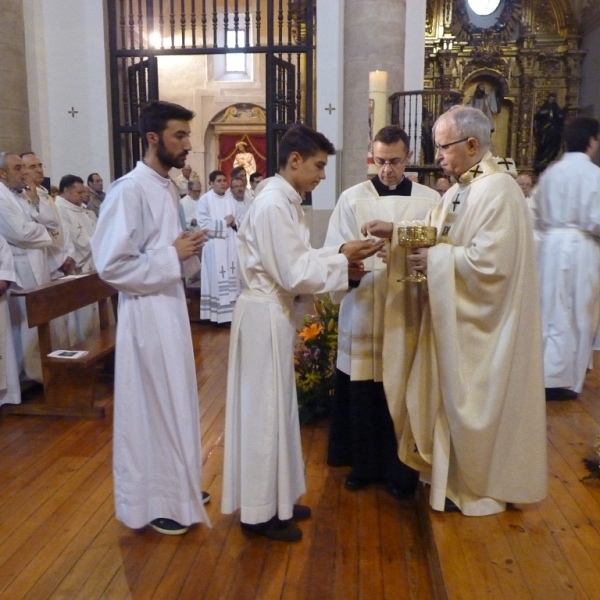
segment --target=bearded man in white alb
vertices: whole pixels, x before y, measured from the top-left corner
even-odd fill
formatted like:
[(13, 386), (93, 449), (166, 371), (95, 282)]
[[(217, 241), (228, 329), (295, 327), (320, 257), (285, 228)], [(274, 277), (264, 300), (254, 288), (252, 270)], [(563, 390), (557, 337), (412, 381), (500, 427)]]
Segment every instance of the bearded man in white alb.
[(197, 206), (197, 220), (199, 228), (208, 230), (209, 240), (203, 249), (201, 271), (201, 281), (200, 318), (218, 324), (226, 324), (231, 322), (234, 306), (240, 291), (240, 282), (238, 272), (238, 261), (235, 243), (235, 237), (238, 225), (235, 218), (235, 202), (231, 194), (227, 194), (227, 180), (224, 172), (216, 170), (208, 174), (211, 190), (201, 197)]
[(140, 112), (139, 126), (145, 149), (144, 157), (131, 172), (113, 183), (107, 194), (91, 244), (96, 267), (101, 278), (119, 290), (115, 369), (113, 457), (114, 492), (117, 518), (130, 528), (140, 528), (148, 525), (166, 535), (184, 534), (192, 523), (210, 523), (202, 504), (210, 498), (200, 491), (202, 464), (197, 384), (189, 320), (182, 278), (198, 270), (198, 254), (205, 239), (204, 232), (182, 232), (178, 216), (179, 197), (175, 186), (168, 176), (170, 168), (181, 168), (190, 149), (190, 123), (195, 113), (175, 104), (153, 101)]
[[(38, 204), (33, 203), (22, 193), (24, 188), (23, 161), (18, 155), (9, 153), (0, 153), (0, 233), (7, 241), (13, 254), (14, 264), (19, 286), (24, 289), (32, 288), (50, 282), (50, 271), (45, 250), (53, 245), (50, 230), (58, 228), (57, 217), (45, 198), (41, 197)], [(42, 382), (42, 374), (38, 340), (37, 328), (29, 328), (27, 318), (24, 297), (10, 297), (9, 300), (12, 329), (20, 379)]]
[(241, 224), (244, 217), (248, 209), (252, 203), (252, 199), (248, 198), (244, 181), (241, 177), (233, 177), (230, 181), (230, 187), (229, 191), (235, 202), (235, 211), (236, 223)]
[(548, 167), (542, 174), (532, 197), (532, 210), (535, 228), (541, 240), (537, 245), (542, 314), (546, 400), (574, 399), (582, 390), (586, 373), (592, 354), (592, 347), (600, 320), (600, 168), (592, 162), (598, 156), (600, 124), (595, 118), (579, 117), (567, 124), (564, 133), (566, 152), (561, 159)]
[[(365, 262), (364, 278), (351, 283), (351, 289), (333, 294), (331, 299), (341, 303), (339, 315), (337, 369), (329, 432), (328, 464), (332, 466), (352, 466), (345, 482), (346, 490), (355, 491), (373, 483), (384, 483), (389, 493), (398, 499), (411, 496), (416, 489), (417, 473), (399, 461), (394, 423), (397, 403), (388, 403), (384, 389), (384, 368), (394, 371), (394, 380), (405, 383), (418, 337), (419, 321), (407, 315), (415, 311), (416, 290), (405, 284), (397, 284), (398, 276), (388, 282), (388, 270), (382, 260), (374, 257)], [(403, 172), (412, 155), (407, 134), (397, 124), (383, 127), (374, 137), (372, 153), (379, 172), (376, 176), (343, 192), (331, 216), (325, 246), (338, 245), (361, 236), (361, 226), (370, 220), (403, 221), (423, 220), (440, 198), (434, 190), (407, 179)], [(393, 345), (388, 363), (382, 360), (384, 349), (384, 331), (389, 332)], [(403, 394), (400, 390), (389, 390), (391, 400)], [(405, 255), (397, 262), (402, 269), (406, 266)]]
[[(421, 334), (406, 390), (404, 423), (399, 443), (400, 458), (421, 472), (421, 480), (431, 485), (430, 504), (436, 510), (460, 509), (464, 515), (479, 516), (502, 512), (508, 503), (535, 503), (547, 495), (547, 457), (540, 312), (531, 221), (525, 199), (516, 182), (513, 160), (495, 158), (490, 154), (490, 122), (480, 110), (468, 107), (454, 107), (439, 118), (434, 127), (436, 158), (445, 172), (457, 181), (431, 213), (425, 223), (438, 229), (438, 244), (430, 249), (422, 248), (408, 257), (415, 269), (427, 272), (428, 300), (424, 307)], [(369, 230), (379, 236), (378, 226)], [(391, 224), (387, 224), (387, 234), (391, 234)]]

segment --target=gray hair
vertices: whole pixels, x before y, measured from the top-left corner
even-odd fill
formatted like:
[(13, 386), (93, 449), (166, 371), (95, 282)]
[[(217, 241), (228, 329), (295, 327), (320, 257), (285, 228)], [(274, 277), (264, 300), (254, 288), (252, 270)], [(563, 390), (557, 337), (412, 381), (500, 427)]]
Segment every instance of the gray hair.
[(488, 150), (491, 145), (491, 125), (487, 116), (480, 110), (476, 108), (456, 105), (452, 107), (438, 118), (433, 127), (433, 133), (435, 136), (435, 131), (438, 124), (442, 119), (451, 119), (456, 128), (459, 139), (464, 138), (473, 137), (477, 139), (482, 150)]
[(188, 191), (191, 191), (195, 183), (200, 183), (200, 181), (195, 179), (189, 179), (187, 183), (187, 187)]
[(13, 155), (14, 153), (4, 151), (6, 152), (0, 152), (0, 169), (4, 169), (5, 170), (7, 169), (7, 165), (6, 160), (7, 156)]

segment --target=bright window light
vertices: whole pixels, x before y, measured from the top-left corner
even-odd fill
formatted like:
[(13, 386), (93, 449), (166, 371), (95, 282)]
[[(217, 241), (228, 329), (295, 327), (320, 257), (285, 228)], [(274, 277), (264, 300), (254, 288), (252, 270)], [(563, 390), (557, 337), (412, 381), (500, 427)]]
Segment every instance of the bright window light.
[(468, 4), (475, 13), (482, 16), (489, 15), (495, 11), (498, 7), (501, 1), (502, 0), (468, 0)]
[[(243, 53), (239, 53), (231, 54), (229, 53), (225, 55), (225, 64), (226, 72), (246, 72), (246, 55)], [(236, 31), (234, 30), (227, 30), (227, 46), (230, 48), (236, 48), (236, 38), (237, 40), (237, 47), (241, 48), (245, 47), (245, 31), (241, 30)]]

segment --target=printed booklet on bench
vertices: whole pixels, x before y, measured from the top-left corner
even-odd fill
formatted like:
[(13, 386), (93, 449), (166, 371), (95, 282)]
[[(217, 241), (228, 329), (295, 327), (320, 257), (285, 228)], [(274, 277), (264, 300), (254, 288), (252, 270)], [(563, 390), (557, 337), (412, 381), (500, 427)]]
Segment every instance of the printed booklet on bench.
[(86, 351), (62, 350), (56, 350), (46, 355), (49, 357), (56, 358), (77, 359), (82, 357), (88, 354), (90, 352)]

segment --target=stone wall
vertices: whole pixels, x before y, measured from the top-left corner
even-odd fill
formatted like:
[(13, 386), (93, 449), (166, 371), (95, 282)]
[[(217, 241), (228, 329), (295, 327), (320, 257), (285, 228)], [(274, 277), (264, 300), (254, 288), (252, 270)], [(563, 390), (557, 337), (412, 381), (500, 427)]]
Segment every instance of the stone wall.
[(2, 17), (0, 21), (0, 151), (10, 151), (20, 153), (28, 150), (31, 144), (30, 139), (28, 100), (27, 91), (27, 77), (22, 0), (2, 0)]

